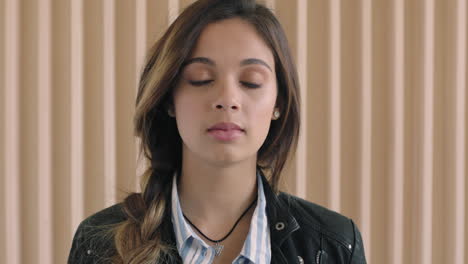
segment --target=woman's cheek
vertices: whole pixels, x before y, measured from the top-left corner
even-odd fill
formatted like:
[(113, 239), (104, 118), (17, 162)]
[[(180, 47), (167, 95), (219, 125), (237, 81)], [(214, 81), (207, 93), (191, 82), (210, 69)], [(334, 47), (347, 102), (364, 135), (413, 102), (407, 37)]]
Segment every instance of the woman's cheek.
[(176, 104), (176, 112), (178, 109), (178, 111), (180, 115), (184, 115), (185, 118), (190, 118), (191, 116), (193, 117), (197, 110), (199, 102), (200, 102), (199, 98), (194, 94), (187, 90), (185, 90), (178, 94)]
[(270, 126), (271, 118), (271, 114), (273, 107), (268, 105), (268, 106), (257, 108), (256, 112), (255, 117), (252, 123), (256, 128), (258, 136), (266, 137), (267, 134)]
[(176, 122), (181, 135), (183, 134), (187, 136), (192, 133), (191, 131), (196, 127), (195, 125), (199, 122), (196, 118), (200, 116), (197, 112), (197, 107), (194, 100), (190, 100), (190, 98), (181, 94), (176, 98), (175, 105)]

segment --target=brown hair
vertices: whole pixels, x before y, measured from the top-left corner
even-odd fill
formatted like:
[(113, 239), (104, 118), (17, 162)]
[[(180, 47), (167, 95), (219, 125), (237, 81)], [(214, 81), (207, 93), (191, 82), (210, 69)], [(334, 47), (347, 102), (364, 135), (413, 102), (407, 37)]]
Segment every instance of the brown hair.
[(126, 197), (122, 206), (128, 218), (114, 229), (114, 240), (116, 252), (113, 261), (127, 263), (153, 263), (157, 259), (176, 257), (174, 249), (162, 239), (162, 228), (170, 228), (170, 193), (174, 171), (181, 171), (182, 144), (175, 119), (168, 116), (167, 110), (172, 104), (172, 92), (178, 81), (183, 62), (188, 59), (202, 31), (208, 24), (225, 19), (237, 17), (249, 22), (268, 45), (274, 55), (278, 92), (276, 106), (280, 109), (281, 117), (272, 123), (268, 134), (257, 154), (257, 168), (267, 175), (271, 186), (275, 193), (279, 193), (278, 186), (281, 172), (289, 154), (296, 149), (300, 123), (299, 86), (296, 68), (293, 61), (284, 31), (278, 21), (270, 10), (252, 0), (199, 0), (187, 7), (154, 45), (149, 52), (145, 67), (141, 76), (136, 102), (136, 111), (134, 119), (136, 136), (141, 140), (141, 152), (150, 164), (143, 175), (141, 182), (142, 193), (133, 193)]

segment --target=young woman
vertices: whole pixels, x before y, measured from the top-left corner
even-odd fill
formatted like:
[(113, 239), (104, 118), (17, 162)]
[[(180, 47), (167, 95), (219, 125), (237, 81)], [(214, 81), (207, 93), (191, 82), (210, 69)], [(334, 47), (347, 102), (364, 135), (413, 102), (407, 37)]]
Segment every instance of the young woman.
[(142, 192), (129, 195), (123, 202), (92, 215), (81, 223), (75, 235), (68, 263), (259, 263), (366, 263), (360, 233), (352, 220), (317, 205), (278, 190), (278, 182), (287, 157), (295, 151), (299, 129), (299, 91), (297, 74), (285, 35), (278, 21), (268, 9), (252, 0), (200, 0), (185, 9), (150, 51), (146, 66), (142, 74), (136, 102), (135, 131), (141, 142), (142, 150), (150, 165), (142, 179)]

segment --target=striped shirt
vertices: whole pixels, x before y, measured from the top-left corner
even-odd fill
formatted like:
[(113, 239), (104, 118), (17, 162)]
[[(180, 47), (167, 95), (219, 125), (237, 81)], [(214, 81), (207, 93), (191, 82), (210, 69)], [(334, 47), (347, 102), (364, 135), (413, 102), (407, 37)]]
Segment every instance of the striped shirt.
[[(261, 176), (257, 172), (257, 181), (258, 201), (251, 220), (249, 232), (240, 253), (232, 263), (235, 264), (251, 264), (270, 263), (271, 256), (270, 233), (266, 213), (266, 203)], [(195, 264), (208, 264), (212, 263), (215, 257), (215, 249), (209, 245), (199, 237), (188, 223), (183, 216), (179, 200), (177, 188), (177, 174), (173, 176), (172, 198), (171, 204), (172, 208), (172, 214), (171, 219), (173, 224), (177, 247), (179, 253), (184, 263)]]

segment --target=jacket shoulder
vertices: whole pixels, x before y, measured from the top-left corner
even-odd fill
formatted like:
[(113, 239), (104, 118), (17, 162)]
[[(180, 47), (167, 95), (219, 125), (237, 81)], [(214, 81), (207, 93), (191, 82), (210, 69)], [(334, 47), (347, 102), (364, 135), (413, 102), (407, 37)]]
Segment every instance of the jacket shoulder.
[(126, 217), (122, 207), (122, 203), (118, 203), (101, 210), (93, 214), (85, 219), (82, 223), (85, 223), (89, 225), (95, 225), (99, 226), (113, 224), (121, 222), (127, 219), (126, 218)]
[(122, 204), (118, 203), (95, 213), (83, 220), (79, 225), (74, 236), (68, 259), (68, 263), (94, 263), (96, 260), (103, 261), (105, 257), (113, 253), (113, 236), (111, 232), (112, 227), (126, 220), (126, 216), (122, 209)]
[(344, 249), (349, 251), (353, 259), (353, 263), (365, 263), (365, 260), (363, 244), (360, 232), (353, 220), (339, 213), (317, 204), (284, 192), (280, 192), (279, 199), (286, 204), (291, 213), (298, 223), (301, 228), (324, 236), (329, 240), (333, 240), (341, 245)]
[(311, 226), (315, 228), (318, 228), (322, 231), (339, 234), (347, 234), (352, 235), (352, 230), (351, 219), (339, 213), (317, 204), (287, 193), (281, 192), (279, 196), (282, 201), (287, 204), (293, 215), (300, 224)]

